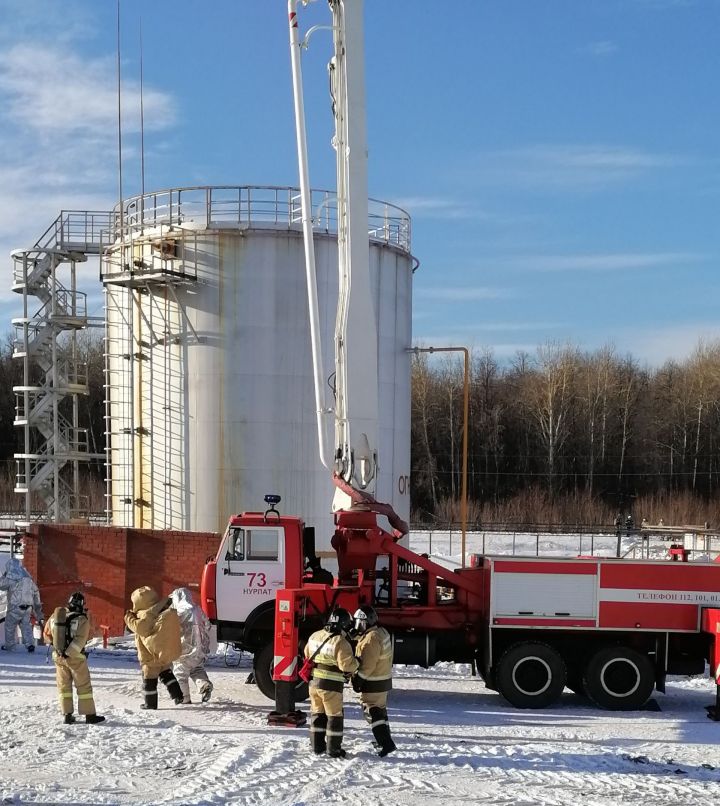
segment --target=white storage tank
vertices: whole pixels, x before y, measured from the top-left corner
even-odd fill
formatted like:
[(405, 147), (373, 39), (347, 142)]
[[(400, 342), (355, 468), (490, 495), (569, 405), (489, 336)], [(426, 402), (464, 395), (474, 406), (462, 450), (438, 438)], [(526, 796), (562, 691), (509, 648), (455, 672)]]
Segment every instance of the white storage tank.
[[(106, 298), (106, 361), (108, 445), (108, 512), (115, 526), (221, 532), (230, 514), (264, 508), (265, 493), (282, 495), (281, 513), (302, 515), (316, 530), (317, 550), (328, 550), (333, 528), (331, 509), (333, 485), (318, 456), (307, 297), (298, 191), (290, 188), (217, 187), (176, 189), (127, 200), (101, 264)], [(392, 503), (401, 518), (409, 517), (410, 427), (410, 371), (412, 259), (409, 216), (395, 206), (371, 201), (369, 226), (371, 271), (379, 329), (378, 350), (380, 397), (378, 500)], [(333, 342), (338, 286), (334, 195), (313, 192), (318, 290), (327, 379), (333, 374)]]

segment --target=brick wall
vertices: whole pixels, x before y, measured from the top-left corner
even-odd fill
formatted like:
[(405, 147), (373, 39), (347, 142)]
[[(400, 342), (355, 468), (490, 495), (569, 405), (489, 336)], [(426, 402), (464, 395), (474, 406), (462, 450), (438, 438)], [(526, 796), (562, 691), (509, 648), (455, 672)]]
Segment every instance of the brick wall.
[(36, 524), (31, 526), (24, 538), (24, 564), (39, 586), (46, 616), (56, 607), (66, 603), (71, 593), (77, 590), (83, 591), (96, 630), (100, 624), (110, 626), (110, 635), (120, 635), (124, 633), (123, 614), (130, 605), (130, 593), (139, 586), (148, 585), (167, 596), (174, 588), (184, 586), (198, 592), (203, 567), (206, 559), (217, 552), (219, 535), (212, 533), (128, 529), (103, 526)]

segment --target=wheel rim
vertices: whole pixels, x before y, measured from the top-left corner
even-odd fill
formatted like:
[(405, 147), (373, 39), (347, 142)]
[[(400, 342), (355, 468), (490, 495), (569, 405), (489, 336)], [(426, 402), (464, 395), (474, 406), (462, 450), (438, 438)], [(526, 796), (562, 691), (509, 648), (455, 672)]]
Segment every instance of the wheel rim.
[(549, 664), (543, 659), (536, 656), (526, 656), (518, 661), (514, 666), (512, 672), (512, 680), (515, 687), (521, 694), (528, 696), (540, 696), (550, 688), (553, 676)]
[(641, 680), (640, 671), (635, 663), (627, 658), (622, 657), (611, 659), (604, 664), (600, 671), (600, 682), (603, 689), (607, 694), (615, 698), (626, 698), (632, 695), (638, 690)]

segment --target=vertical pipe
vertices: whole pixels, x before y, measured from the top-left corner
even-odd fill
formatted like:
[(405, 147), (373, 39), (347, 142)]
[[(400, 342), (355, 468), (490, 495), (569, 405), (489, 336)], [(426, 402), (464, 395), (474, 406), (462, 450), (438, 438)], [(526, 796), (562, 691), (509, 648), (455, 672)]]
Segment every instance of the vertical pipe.
[(140, 124), (141, 146), (141, 182), (140, 215), (139, 229), (141, 233), (144, 232), (145, 183), (145, 155), (144, 132), (144, 79), (142, 21), (142, 17), (140, 15), (139, 24), (140, 69)]
[[(126, 291), (126, 314), (128, 330), (127, 337), (127, 344), (129, 375), (128, 382), (125, 386), (125, 409), (127, 416), (125, 420), (129, 429), (128, 440), (130, 457), (126, 465), (129, 477), (126, 481), (126, 489), (129, 493), (129, 502), (126, 506), (126, 513), (129, 512), (126, 525), (133, 527), (137, 525), (135, 521), (135, 480), (136, 474), (134, 425), (135, 427), (135, 360), (133, 356), (135, 316), (133, 290), (127, 286)], [(123, 259), (122, 247), (121, 243), (121, 262)]]
[(145, 184), (145, 158), (144, 135), (144, 103), (143, 80), (143, 46), (142, 23), (142, 18), (140, 15), (139, 27), (140, 65), (140, 123), (141, 145), (141, 206), (140, 217), (141, 231), (144, 220), (144, 206)]
[[(79, 428), (79, 400), (77, 391), (73, 391), (72, 396), (72, 432), (70, 444), (71, 452), (74, 456), (72, 463), (74, 507), (76, 511), (76, 516), (79, 515), (80, 503), (80, 490), (79, 461), (77, 455), (79, 448), (78, 442)], [(73, 329), (71, 335), (71, 342), (70, 357), (65, 385), (67, 387), (69, 381), (76, 385), (80, 382), (77, 373), (78, 362), (77, 345), (77, 329)], [(71, 308), (73, 316), (77, 316), (76, 263), (73, 259), (70, 263), (70, 270), (71, 280), (70, 284), (71, 300)], [(85, 316), (88, 311), (84, 310), (80, 314)]]
[[(112, 436), (111, 432), (110, 377), (110, 353), (108, 289), (106, 285), (103, 290), (105, 315), (104, 328), (104, 377), (105, 381), (104, 398), (105, 420), (105, 477), (106, 525), (110, 525), (112, 521), (113, 504), (112, 493), (112, 479), (111, 444)], [(102, 264), (102, 249), (101, 251), (101, 266)]]
[(120, 56), (121, 50), (120, 27), (120, 0), (117, 0), (117, 113), (118, 117), (117, 121), (118, 149), (118, 183), (119, 205), (119, 238), (121, 245), (123, 240), (123, 191), (122, 168), (122, 146), (121, 103), (121, 61)]
[(288, 0), (289, 29), (298, 159), (304, 245), (312, 354), (319, 455), (322, 463), (328, 470), (330, 466), (327, 453), (324, 415), (328, 412), (325, 402), (324, 366), (321, 341), (312, 216), (312, 204), (310, 191), (301, 64), (297, 16), (297, 0)]
[(462, 567), (465, 568), (466, 560), (467, 502), (467, 475), (468, 453), (469, 406), (469, 350), (466, 348), (462, 348), (464, 356), (463, 413), (463, 440), (462, 449), (463, 453), (462, 462), (461, 495), (461, 513), (462, 535), (461, 543), (462, 547)]
[(31, 470), (30, 449), (31, 444), (29, 415), (30, 407), (30, 400), (29, 385), (30, 381), (29, 352), (28, 287), (28, 256), (25, 252), (22, 259), (23, 263), (23, 349), (24, 353), (23, 364), (23, 379), (24, 389), (23, 393), (24, 417), (24, 445), (25, 457), (24, 461), (25, 471), (25, 499), (26, 523), (30, 523), (31, 513), (31, 503), (30, 474)]
[[(52, 324), (51, 375), (52, 414), (53, 420), (52, 455), (54, 492), (53, 511), (53, 522), (60, 523), (60, 486), (58, 458), (60, 444), (59, 431), (59, 410), (57, 389), (58, 385), (57, 358), (57, 334)], [(58, 293), (55, 261), (53, 257), (51, 276), (52, 314), (57, 313), (57, 297)]]

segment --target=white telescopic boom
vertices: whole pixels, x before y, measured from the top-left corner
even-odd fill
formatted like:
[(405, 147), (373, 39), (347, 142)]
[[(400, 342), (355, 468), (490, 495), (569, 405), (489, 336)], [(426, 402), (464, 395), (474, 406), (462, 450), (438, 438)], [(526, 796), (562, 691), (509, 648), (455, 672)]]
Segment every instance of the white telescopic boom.
[(337, 153), (337, 186), (339, 277), (339, 296), (335, 338), (336, 388), (336, 440), (335, 471), (346, 481), (356, 487), (373, 492), (377, 469), (378, 397), (377, 353), (377, 326), (370, 283), (368, 217), (366, 108), (364, 68), (363, 0), (329, 0), (332, 12), (335, 52), (330, 68), (336, 129), (334, 145)]
[(325, 384), (318, 302), (312, 215), (312, 204), (309, 178), (300, 47), (297, 18), (297, 0), (288, 0), (288, 9), (291, 57), (300, 189), (302, 225), (303, 229), (306, 273), (314, 383), (318, 437), (318, 449), (321, 462), (326, 468), (330, 468), (327, 443), (325, 418), (332, 410), (328, 408), (325, 402)]

